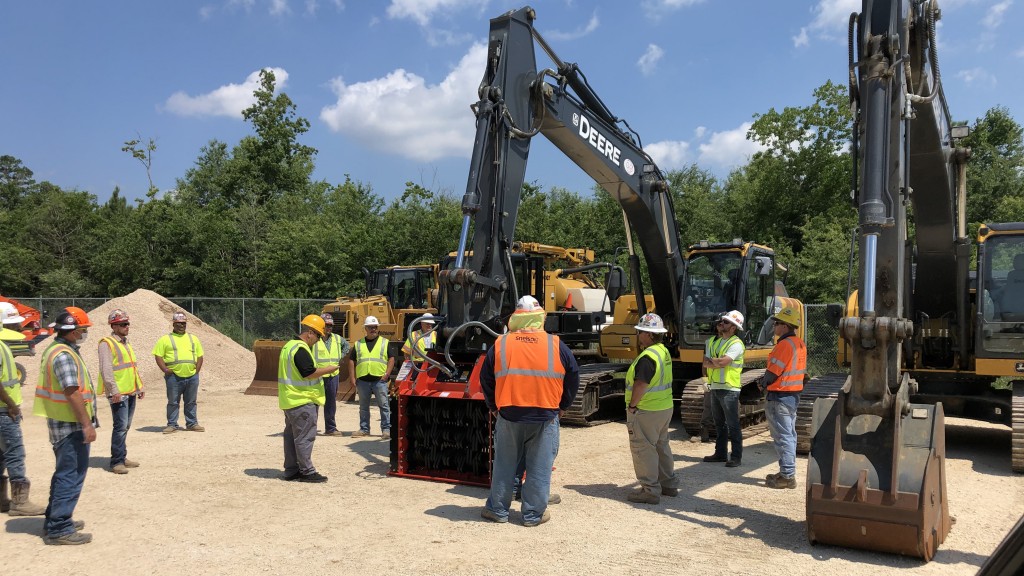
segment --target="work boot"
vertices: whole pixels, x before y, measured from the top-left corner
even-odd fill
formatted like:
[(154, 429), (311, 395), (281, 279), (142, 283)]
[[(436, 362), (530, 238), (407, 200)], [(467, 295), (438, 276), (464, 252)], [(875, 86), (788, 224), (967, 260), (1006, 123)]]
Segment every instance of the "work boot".
[(59, 537), (44, 536), (44, 543), (48, 545), (80, 545), (90, 543), (92, 540), (92, 534), (81, 532), (76, 531)]
[(796, 481), (795, 477), (786, 477), (781, 475), (773, 477), (775, 478), (766, 479), (766, 486), (770, 488), (781, 489), (796, 489)]
[(358, 430), (353, 432), (351, 436), (355, 438), (369, 436), (369, 431)]
[(8, 477), (5, 475), (0, 476), (0, 512), (7, 513), (10, 508), (11, 501), (8, 489)]
[(323, 483), (328, 481), (328, 478), (318, 472), (312, 472), (312, 473), (300, 475), (296, 480), (300, 482), (311, 483)]
[(383, 430), (382, 433), (382, 439), (389, 440), (391, 437), (390, 430)]
[(663, 496), (676, 497), (678, 494), (678, 488), (666, 487), (662, 487), (661, 491), (661, 495)]
[(195, 432), (205, 432), (205, 428), (198, 424), (194, 424), (196, 425), (189, 426), (185, 429), (188, 431)]
[(15, 482), (11, 481), (11, 491), (12, 495), (10, 508), (8, 514), (11, 516), (39, 516), (45, 513), (46, 507), (29, 502), (30, 483), (26, 481), (24, 482)]
[(111, 472), (115, 474), (128, 474), (128, 469), (124, 463), (120, 463), (115, 465), (111, 468)]
[(739, 467), (741, 464), (741, 458), (736, 457), (732, 457), (727, 460), (725, 467)]
[(180, 429), (176, 426), (168, 426), (163, 429), (163, 434), (169, 434), (177, 432)]
[(135, 461), (130, 460), (126, 458), (124, 461), (124, 465), (128, 468), (135, 468), (139, 467), (139, 463)]
[(552, 493), (551, 495), (550, 493), (548, 500), (548, 504), (560, 504), (561, 500), (560, 495), (556, 493)]
[(496, 513), (485, 507), (481, 511), (481, 517), (496, 523), (507, 523), (509, 518), (497, 515)]
[(727, 462), (728, 458), (723, 455), (716, 455), (712, 455), (703, 457), (703, 462)]
[(638, 489), (629, 493), (627, 497), (628, 501), (636, 503), (653, 504), (660, 504), (660, 496), (647, 492), (642, 489)]
[(549, 511), (545, 510), (540, 519), (536, 521), (532, 522), (524, 522), (524, 527), (534, 527), (547, 522), (550, 520), (551, 516)]

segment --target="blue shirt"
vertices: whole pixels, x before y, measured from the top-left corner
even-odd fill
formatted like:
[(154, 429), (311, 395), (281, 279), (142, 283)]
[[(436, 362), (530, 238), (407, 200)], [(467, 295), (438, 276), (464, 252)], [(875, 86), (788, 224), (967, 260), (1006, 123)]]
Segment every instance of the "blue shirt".
[[(550, 409), (531, 407), (508, 406), (501, 409), (500, 413), (503, 418), (511, 422), (534, 423), (547, 422), (557, 417), (560, 410), (566, 410), (572, 405), (578, 391), (579, 383), (579, 367), (571, 351), (564, 342), (560, 342), (559, 355), (565, 371), (562, 394), (558, 409)], [(494, 347), (490, 347), (487, 353), (480, 374), (480, 382), (488, 409), (492, 412), (496, 410), (495, 392), (496, 384), (494, 372)]]

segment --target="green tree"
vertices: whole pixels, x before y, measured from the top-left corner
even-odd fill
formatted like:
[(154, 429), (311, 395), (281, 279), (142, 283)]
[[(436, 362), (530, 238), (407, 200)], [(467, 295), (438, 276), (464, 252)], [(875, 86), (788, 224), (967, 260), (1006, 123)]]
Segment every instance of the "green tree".
[(1008, 109), (1004, 107), (994, 107), (986, 112), (985, 116), (976, 120), (969, 135), (962, 144), (971, 148), (972, 154), (967, 173), (967, 218), (969, 222), (976, 223), (996, 221), (1019, 221), (1022, 213), (1020, 207), (1024, 200), (1024, 129), (1011, 117)]
[(1, 155), (0, 160), (0, 207), (4, 210), (12, 210), (17, 207), (21, 200), (31, 192), (36, 184), (33, 178), (33, 172), (22, 164), (21, 160), (9, 155)]

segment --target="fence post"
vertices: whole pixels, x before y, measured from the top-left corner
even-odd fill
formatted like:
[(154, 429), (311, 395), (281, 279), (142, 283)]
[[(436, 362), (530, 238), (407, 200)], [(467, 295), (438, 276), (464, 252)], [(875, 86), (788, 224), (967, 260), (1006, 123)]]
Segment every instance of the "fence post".
[(243, 346), (248, 347), (248, 344), (246, 343), (245, 328), (245, 299), (243, 296), (242, 301), (242, 319), (241, 330), (242, 342)]

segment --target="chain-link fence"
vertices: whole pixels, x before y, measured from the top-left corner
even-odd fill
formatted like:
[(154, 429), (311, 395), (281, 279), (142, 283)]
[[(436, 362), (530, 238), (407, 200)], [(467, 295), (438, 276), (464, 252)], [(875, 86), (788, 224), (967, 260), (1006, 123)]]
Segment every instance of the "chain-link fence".
[(839, 331), (837, 326), (833, 325), (833, 321), (829, 316), (827, 310), (828, 304), (807, 304), (806, 309), (806, 343), (808, 351), (807, 369), (810, 377), (814, 377), (833, 372), (845, 372), (847, 369), (840, 366), (837, 360), (837, 348), (839, 344)]

